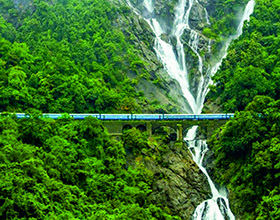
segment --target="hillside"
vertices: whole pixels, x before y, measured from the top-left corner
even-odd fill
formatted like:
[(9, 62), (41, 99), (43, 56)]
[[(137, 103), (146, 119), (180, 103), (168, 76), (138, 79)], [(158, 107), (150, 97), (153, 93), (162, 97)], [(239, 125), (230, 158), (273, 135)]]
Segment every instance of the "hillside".
[[(112, 138), (99, 120), (93, 118), (77, 121), (68, 118), (67, 113), (193, 113), (200, 114), (209, 85), (213, 81), (204, 106), (203, 112), (235, 112), (235, 117), (218, 130), (208, 142), (211, 151), (206, 159), (210, 173), (218, 184), (228, 188), (230, 206), (237, 219), (279, 219), (280, 160), (280, 96), (280, 37), (280, 0), (257, 0), (249, 22), (240, 25), (248, 0), (212, 0), (180, 1), (186, 5), (179, 5), (177, 0), (128, 1), (120, 0), (0, 0), (0, 112), (7, 112), (0, 115), (0, 218), (5, 219), (191, 219), (197, 206), (212, 196), (206, 178), (192, 159), (187, 144), (178, 144), (170, 134), (175, 132), (166, 127), (159, 127), (149, 139), (147, 133), (134, 129), (127, 130), (119, 140)], [(66, 113), (59, 120), (40, 118), (41, 113)], [(17, 119), (8, 112), (24, 112), (30, 114), (30, 119)], [(240, 27), (244, 27), (242, 35), (231, 43), (226, 53), (227, 46)], [(204, 139), (202, 134), (196, 139)]]
[(216, 156), (215, 164), (216, 168), (215, 173), (217, 181), (228, 186), (230, 193), (230, 199), (233, 209), (239, 219), (279, 219), (279, 186), (279, 160), (280, 156), (279, 133), (280, 126), (279, 109), (280, 50), (279, 38), (280, 28), (280, 1), (276, 0), (262, 1), (257, 0), (255, 9), (249, 24), (244, 27), (242, 36), (231, 45), (227, 57), (223, 62), (221, 68), (214, 77), (214, 85), (208, 97), (208, 102), (217, 102), (223, 112), (236, 112), (236, 118), (230, 121), (213, 136), (210, 145)]

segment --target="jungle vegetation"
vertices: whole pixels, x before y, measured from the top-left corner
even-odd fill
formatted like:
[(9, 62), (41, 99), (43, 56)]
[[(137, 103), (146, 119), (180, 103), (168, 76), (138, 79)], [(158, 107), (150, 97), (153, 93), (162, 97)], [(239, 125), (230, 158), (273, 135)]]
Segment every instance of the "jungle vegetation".
[(113, 140), (99, 121), (91, 117), (79, 122), (63, 116), (59, 121), (40, 117), (41, 112), (113, 113), (130, 112), (141, 112), (148, 102), (141, 92), (137, 92), (134, 87), (138, 79), (131, 80), (126, 76), (129, 71), (140, 77), (150, 77), (143, 66), (147, 65), (137, 55), (137, 51), (131, 42), (135, 36), (122, 32), (118, 25), (120, 16), (129, 16), (129, 9), (125, 6), (117, 6), (106, 0), (54, 0), (30, 0), (22, 1), (0, 0), (0, 112), (26, 112), (32, 118), (20, 120), (11, 115), (0, 115), (0, 219), (172, 219), (180, 219), (171, 215), (169, 209), (160, 204), (152, 203), (148, 198), (154, 176), (142, 167), (127, 165), (126, 149), (148, 148), (146, 134), (134, 130), (130, 131), (119, 141)]
[(243, 33), (238, 39), (233, 42), (228, 51), (227, 57), (224, 61), (220, 69), (213, 78), (215, 85), (207, 98), (211, 99), (215, 99), (219, 98), (219, 104), (222, 108), (222, 112), (233, 112), (237, 110), (244, 110), (246, 106), (251, 102), (256, 95), (266, 95), (276, 100), (280, 99), (280, 77), (279, 71), (280, 51), (279, 52), (280, 44), (279, 38), (280, 26), (280, 19), (279, 10), (280, 4), (279, 0), (259, 1), (257, 0), (254, 12), (250, 19), (250, 24), (246, 23), (243, 28)]
[[(145, 64), (137, 55), (137, 51), (132, 45), (134, 36), (128, 33), (123, 33), (118, 27), (119, 15), (129, 16), (129, 10), (126, 6), (117, 7), (106, 0), (26, 0), (15, 6), (13, 0), (0, 0), (0, 111), (31, 113), (32, 118), (19, 120), (11, 116), (0, 116), (0, 219), (174, 219), (169, 209), (150, 202), (147, 196), (151, 191), (152, 175), (143, 168), (126, 166), (126, 148), (134, 149), (133, 144), (143, 148), (148, 145), (144, 135), (131, 130), (120, 143), (111, 139), (98, 121), (92, 118), (81, 121), (74, 121), (68, 118), (55, 121), (47, 118), (41, 119), (37, 117), (42, 112), (103, 112), (141, 112), (148, 102), (141, 92), (137, 92), (133, 86), (138, 81), (127, 78), (127, 73), (132, 72), (141, 77), (146, 77), (150, 74), (145, 71)], [(249, 23), (244, 25), (243, 35), (232, 44), (220, 69), (213, 79), (215, 84), (208, 97), (209, 100), (218, 100), (223, 112), (236, 112), (236, 117), (231, 120), (212, 137), (209, 143), (216, 156), (216, 165), (215, 176), (217, 181), (229, 187), (233, 210), (245, 219), (279, 219), (280, 202), (280, 161), (280, 117), (279, 113), (280, 75), (280, 37), (280, 0), (256, 0), (256, 7)], [(209, 34), (216, 38), (220, 31), (230, 31), (226, 26), (231, 24), (230, 20), (221, 19)], [(220, 1), (220, 12), (218, 17), (223, 18), (223, 7), (242, 2), (237, 0)], [(229, 12), (237, 9), (233, 7)]]
[[(112, 139), (99, 120), (89, 117), (82, 121), (76, 121), (68, 117), (63, 117), (59, 120), (44, 118), (38, 118), (40, 114), (27, 119), (18, 120), (13, 116), (0, 116), (0, 212), (0, 219), (114, 219), (180, 219), (170, 215), (170, 210), (160, 204), (154, 204), (148, 199), (153, 179), (153, 174), (141, 166), (132, 167), (127, 165), (125, 148), (147, 148), (147, 137), (138, 130), (133, 130), (126, 134), (122, 142)], [(133, 136), (138, 142), (132, 142)]]
[(0, 0), (0, 69), (1, 73), (0, 80), (0, 111), (17, 112), (31, 111), (35, 109), (44, 112), (103, 112), (141, 112), (147, 101), (141, 92), (137, 92), (133, 86), (138, 81), (127, 78), (127, 72), (133, 72), (140, 77), (148, 75), (144, 67), (145, 63), (137, 56), (137, 51), (130, 42), (134, 36), (123, 33), (118, 26), (119, 15), (126, 16), (130, 10), (126, 7), (116, 7), (108, 1), (86, 0), (82, 1), (74, 0), (65, 1), (61, 0), (54, 1), (40, 0), (25, 1), (15, 7), (12, 0)]
[(210, 141), (210, 147), (215, 153), (216, 161), (215, 179), (219, 182), (228, 186), (230, 193), (230, 200), (232, 204), (233, 212), (243, 219), (256, 219), (260, 220), (271, 219), (279, 219), (280, 213), (280, 166), (279, 162), (280, 156), (280, 102), (279, 98), (280, 92), (280, 36), (280, 0), (256, 0), (256, 6), (249, 23), (245, 24), (243, 31), (243, 35), (232, 44), (228, 52), (228, 56), (223, 62), (222, 66), (213, 79), (215, 84), (211, 89), (208, 99), (217, 101), (224, 112), (235, 112), (235, 118), (231, 120), (223, 127), (217, 131)]

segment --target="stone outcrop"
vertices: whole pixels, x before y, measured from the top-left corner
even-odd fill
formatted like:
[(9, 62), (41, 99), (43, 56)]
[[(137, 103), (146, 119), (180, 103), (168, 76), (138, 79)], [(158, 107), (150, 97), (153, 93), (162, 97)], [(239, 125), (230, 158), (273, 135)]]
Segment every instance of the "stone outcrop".
[(154, 169), (155, 175), (163, 178), (157, 178), (153, 185), (153, 191), (149, 198), (161, 204), (166, 204), (174, 214), (179, 215), (183, 219), (190, 219), (196, 207), (204, 200), (210, 197), (210, 191), (208, 183), (205, 177), (194, 162), (192, 161), (190, 153), (187, 149), (182, 149), (177, 152), (172, 150), (163, 155), (163, 163), (165, 167), (160, 166), (159, 164), (155, 166), (151, 166), (151, 169)]
[[(206, 199), (210, 198), (211, 196), (210, 188), (206, 178), (195, 163), (192, 160), (191, 155), (185, 144), (181, 147), (170, 141), (168, 150), (159, 154), (156, 154), (155, 158), (142, 155), (142, 156), (137, 155), (137, 161), (144, 165), (146, 169), (147, 169), (153, 173), (152, 193), (150, 194), (149, 199), (163, 208), (168, 208), (171, 214), (179, 216), (183, 219), (191, 219), (196, 207)], [(130, 158), (130, 165), (137, 166)]]
[(192, 28), (197, 30), (202, 31), (205, 26), (209, 26), (207, 24), (206, 17), (206, 13), (203, 6), (200, 4), (196, 2), (194, 2), (194, 4), (190, 13), (190, 24)]

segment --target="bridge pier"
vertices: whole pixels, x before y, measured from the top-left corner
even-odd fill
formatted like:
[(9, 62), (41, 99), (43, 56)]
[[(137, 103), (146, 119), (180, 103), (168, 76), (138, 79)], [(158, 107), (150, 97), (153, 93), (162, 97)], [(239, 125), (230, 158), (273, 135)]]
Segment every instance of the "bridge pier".
[(149, 137), (152, 137), (152, 126), (151, 122), (147, 122), (146, 127)]
[(182, 124), (177, 124), (177, 141), (182, 142), (183, 140), (183, 131)]

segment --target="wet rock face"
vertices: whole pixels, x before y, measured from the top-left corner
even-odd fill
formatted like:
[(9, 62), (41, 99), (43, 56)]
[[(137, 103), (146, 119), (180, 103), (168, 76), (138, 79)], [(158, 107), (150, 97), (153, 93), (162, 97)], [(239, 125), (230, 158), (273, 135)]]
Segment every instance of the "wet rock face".
[[(176, 8), (179, 2), (178, 0), (155, 0), (151, 1), (152, 3), (153, 11), (151, 14), (143, 4), (144, 0), (130, 0), (131, 3), (136, 10), (147, 19), (152, 18), (154, 18), (158, 20), (162, 27), (164, 31), (164, 32), (169, 33), (172, 35), (172, 28), (175, 18), (175, 16)], [(201, 0), (199, 1), (195, 1), (194, 0), (192, 9), (190, 13), (190, 26), (194, 29), (201, 30), (205, 27), (207, 22), (206, 19), (206, 12), (204, 8), (209, 7), (211, 1), (207, 0)], [(189, 7), (188, 3), (190, 2), (186, 1), (186, 7)]]
[(128, 154), (127, 157), (127, 166), (138, 167), (144, 167), (150, 175), (150, 182), (152, 191), (148, 199), (160, 207), (167, 210), (170, 214), (178, 216), (185, 220), (192, 219), (193, 214), (198, 205), (212, 196), (209, 184), (206, 177), (192, 159), (192, 157), (185, 143), (177, 143), (169, 138), (171, 134), (175, 131), (165, 126), (162, 130), (158, 130), (158, 135), (155, 131), (149, 142), (150, 143), (147, 149), (143, 150), (136, 155)]
[(209, 150), (208, 150), (205, 155), (204, 158), (203, 162), (203, 166), (206, 168), (207, 172), (212, 179), (214, 179), (214, 173), (215, 165), (214, 160), (215, 162), (215, 156), (213, 151)]
[(175, 147), (162, 155), (162, 163), (156, 163), (155, 161), (147, 160), (144, 161), (145, 166), (154, 173), (154, 181), (150, 198), (154, 203), (158, 203), (169, 208), (172, 214), (180, 216), (183, 219), (191, 219), (196, 207), (203, 201), (211, 196), (209, 185), (206, 178), (197, 166), (192, 160), (191, 155), (185, 145), (181, 148), (177, 148)]
[[(194, 1), (193, 0), (188, 19), (188, 28), (184, 29), (182, 34), (180, 37), (184, 47), (185, 58), (185, 64), (187, 71), (192, 94), (198, 94), (198, 91), (201, 75), (207, 75), (210, 69), (211, 45), (214, 41), (203, 35), (203, 30), (210, 27), (209, 17), (207, 12), (207, 8), (210, 4), (211, 0), (202, 0), (200, 1)], [(154, 0), (150, 1), (138, 0), (131, 0), (129, 1), (134, 9), (146, 19), (153, 23), (151, 19), (155, 19), (158, 23), (163, 33), (161, 36), (162, 40), (168, 43), (173, 47), (175, 53), (179, 58), (180, 54), (180, 46), (178, 46), (177, 35), (176, 29), (177, 29), (181, 19), (184, 20), (187, 15), (187, 10), (190, 6), (190, 1), (186, 0), (183, 6), (185, 10), (182, 19), (178, 14), (182, 8), (182, 1), (176, 0)], [(203, 63), (202, 71), (198, 65), (202, 65), (199, 63)], [(192, 36), (194, 31), (196, 35), (194, 40)], [(182, 108), (189, 110), (189, 106)]]
[(190, 26), (194, 29), (202, 31), (205, 26), (207, 26), (206, 15), (206, 13), (203, 6), (200, 4), (196, 2), (195, 2), (192, 8), (190, 15)]
[[(166, 107), (162, 111), (162, 113), (170, 113), (172, 112), (177, 113), (186, 112), (188, 108), (187, 103), (185, 99), (182, 94), (180, 86), (178, 82), (170, 77), (159, 60), (158, 59), (154, 49), (154, 43), (155, 37), (153, 32), (147, 22), (136, 14), (131, 12), (129, 15), (119, 15), (118, 23), (113, 24), (120, 28), (126, 36), (134, 36), (130, 38), (131, 44), (140, 51), (139, 57), (146, 63), (145, 67), (150, 76), (149, 78), (139, 78), (136, 87), (135, 85), (136, 89), (144, 92), (145, 96), (148, 100), (156, 100), (162, 105)], [(138, 78), (135, 74), (131, 73), (127, 73), (130, 78)], [(138, 4), (138, 2), (142, 3), (142, 1), (131, 1), (131, 4)], [(126, 3), (122, 0), (118, 4), (124, 4)], [(169, 3), (173, 1), (164, 0)], [(142, 9), (137, 7), (137, 11), (138, 10)]]

